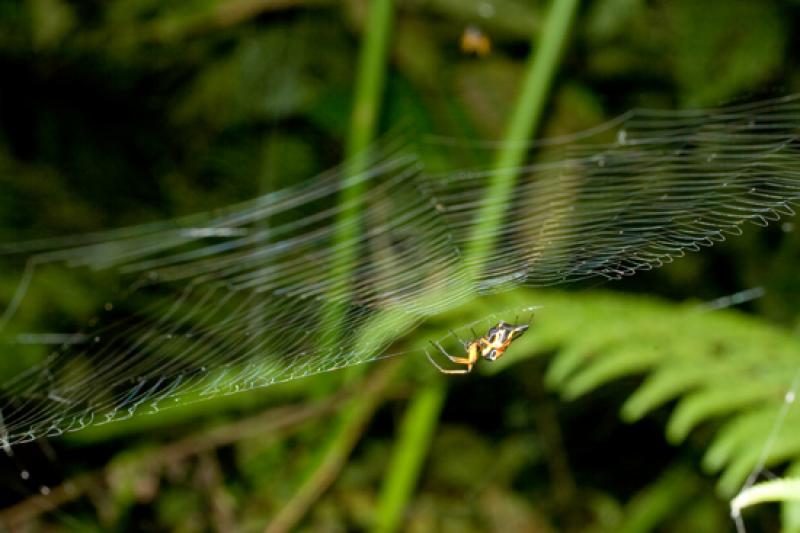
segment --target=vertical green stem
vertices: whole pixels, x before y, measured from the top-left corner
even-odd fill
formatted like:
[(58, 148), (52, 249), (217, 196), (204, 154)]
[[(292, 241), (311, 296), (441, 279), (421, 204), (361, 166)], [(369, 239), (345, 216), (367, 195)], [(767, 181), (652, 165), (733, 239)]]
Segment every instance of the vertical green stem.
[(385, 80), (389, 38), (393, 21), (393, 0), (371, 0), (368, 18), (365, 29), (365, 39), (360, 53), (354, 105), (352, 111), (350, 132), (346, 147), (346, 157), (353, 157), (363, 152), (372, 141), (375, 133)]
[(437, 379), (436, 383), (420, 389), (413, 398), (403, 418), (399, 435), (399, 439), (390, 462), (379, 500), (372, 530), (375, 533), (390, 533), (397, 530), (417, 482), (424, 461), (428, 452), (446, 394), (446, 390), (442, 379)]
[[(393, 0), (371, 0), (366, 24), (364, 40), (360, 51), (350, 129), (345, 151), (346, 164), (345, 176), (353, 176), (362, 173), (366, 166), (365, 152), (374, 138), (385, 82), (387, 58), (393, 15)], [(342, 208), (337, 215), (334, 245), (340, 245), (357, 242), (361, 228), (359, 223), (360, 213), (357, 202), (363, 193), (364, 184), (360, 183), (343, 189), (340, 194), (339, 203)], [(348, 279), (358, 252), (357, 246), (340, 249), (335, 256), (331, 271), (332, 278), (339, 281), (329, 290), (333, 298), (347, 289), (350, 284)], [(338, 326), (335, 319), (333, 327)]]
[(466, 251), (465, 263), (472, 269), (470, 280), (480, 279), (482, 262), (492, 251), (493, 242), (503, 221), (503, 215), (518, 176), (517, 168), (523, 163), (527, 151), (526, 144), (534, 135), (565, 43), (579, 4), (579, 0), (554, 0), (544, 22), (541, 35), (532, 41), (534, 50), (530, 57), (519, 95), (504, 137), (503, 148), (499, 152), (494, 165), (495, 170), (485, 195), (486, 200), (477, 213), (470, 246)]

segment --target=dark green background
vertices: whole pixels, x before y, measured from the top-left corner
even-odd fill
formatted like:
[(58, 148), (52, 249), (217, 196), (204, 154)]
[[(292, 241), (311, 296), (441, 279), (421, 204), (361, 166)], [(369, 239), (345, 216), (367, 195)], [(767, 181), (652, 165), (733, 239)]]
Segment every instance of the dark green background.
[[(117, 0), (99, 1), (30, 0), (0, 2), (0, 239), (10, 242), (125, 226), (215, 208), (294, 184), (341, 162), (349, 124), (357, 56), (365, 21), (367, 2), (209, 0)], [(760, 285), (766, 296), (743, 306), (750, 322), (790, 339), (797, 327), (799, 287), (795, 267), (800, 239), (789, 225), (749, 230), (743, 237), (687, 257), (663, 269), (601, 287), (605, 291), (641, 293), (645, 299), (597, 294), (598, 290), (547, 293), (552, 318), (498, 371), (449, 381), (447, 401), (402, 527), (415, 531), (647, 531), (718, 531), (732, 529), (725, 496), (715, 492), (715, 476), (702, 472), (700, 460), (720, 422), (709, 421), (676, 447), (668, 444), (663, 431), (672, 403), (631, 425), (619, 421), (619, 408), (642, 378), (633, 376), (591, 389), (575, 401), (564, 401), (542, 382), (547, 363), (565, 346), (580, 341), (601, 357), (609, 343), (597, 332), (638, 314), (667, 327), (689, 302), (706, 300)], [(332, 430), (330, 421), (316, 420), (283, 439), (248, 438), (187, 456), (166, 468), (147, 469), (147, 456), (181, 438), (241, 420), (286, 401), (309, 402), (343, 386), (339, 375), (326, 375), (234, 399), (230, 398), (15, 450), (15, 456), (1, 459), (3, 507), (33, 496), (43, 485), (54, 487), (85, 472), (104, 472), (84, 495), (31, 522), (33, 530), (258, 530), (287, 502), (312, 465), (319, 444)], [(707, 107), (797, 92), (799, 84), (796, 48), (800, 3), (790, 0), (599, 0), (583, 2), (550, 94), (540, 136), (560, 135), (592, 127), (633, 107)], [(481, 2), (466, 0), (407, 0), (397, 4), (380, 128), (383, 133), (402, 121), (417, 129), (458, 138), (499, 139), (514, 103), (532, 38), (541, 28), (546, 2), (497, 0), (491, 19), (478, 15)], [(408, 399), (433, 373), (424, 363), (407, 369), (386, 395), (343, 471), (302, 522), (308, 530), (343, 531), (369, 529), (385, 467)], [(99, 305), (96, 283), (113, 292), (116, 281), (73, 271), (44, 272), (28, 297), (21, 324), (69, 324)], [(477, 24), (492, 41), (492, 53), (481, 59), (460, 52), (459, 37), (469, 24)], [(0, 255), (0, 303), (10, 299), (25, 257)], [(710, 341), (664, 327), (659, 341), (681, 350), (707, 349)], [(748, 515), (750, 530), (777, 530), (780, 521), (770, 509)], [(571, 313), (564, 301), (588, 309), (569, 332), (552, 333)], [(735, 376), (744, 389), (764, 358), (752, 352), (753, 367)], [(15, 350), (5, 345), (0, 372), (13, 373)], [(738, 315), (716, 332), (722, 339), (738, 330)], [(643, 334), (630, 325), (631, 344)], [(536, 292), (518, 297), (536, 305)]]

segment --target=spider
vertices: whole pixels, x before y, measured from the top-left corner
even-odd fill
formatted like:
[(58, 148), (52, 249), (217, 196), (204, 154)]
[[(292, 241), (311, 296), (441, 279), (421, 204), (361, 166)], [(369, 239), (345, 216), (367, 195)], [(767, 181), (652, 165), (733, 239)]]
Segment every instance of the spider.
[(500, 321), (497, 325), (489, 329), (486, 336), (480, 337), (473, 331), (474, 340), (467, 342), (461, 341), (451, 329), (451, 335), (463, 343), (466, 353), (466, 357), (451, 356), (438, 342), (430, 341), (432, 345), (454, 363), (467, 366), (466, 368), (452, 369), (445, 369), (435, 362), (427, 350), (424, 351), (431, 363), (441, 372), (445, 374), (465, 374), (470, 373), (480, 356), (490, 361), (494, 361), (503, 356), (510, 343), (529, 329), (529, 324), (515, 325)]

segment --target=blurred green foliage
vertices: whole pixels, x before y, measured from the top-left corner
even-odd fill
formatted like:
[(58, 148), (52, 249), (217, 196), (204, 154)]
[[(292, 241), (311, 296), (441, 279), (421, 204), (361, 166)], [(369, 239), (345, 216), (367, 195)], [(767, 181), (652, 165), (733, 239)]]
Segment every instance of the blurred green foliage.
[[(794, 267), (800, 250), (800, 236), (787, 226), (760, 230), (603, 289), (617, 291), (518, 291), (442, 317), (442, 327), (462, 325), (499, 309), (542, 304), (533, 328), (503, 360), (464, 379), (450, 379), (441, 419), (428, 438), (408, 439), (426, 459), (414, 492), (403, 508), (401, 528), (410, 531), (722, 531), (732, 529), (726, 502), (757, 462), (800, 360), (796, 335), (800, 286)], [(296, 183), (341, 162), (349, 129), (359, 46), (365, 31), (368, 2), (312, 0), (106, 0), (0, 0), (0, 243), (117, 227), (218, 207)], [(279, 420), (284, 404), (303, 412), (339, 389), (358, 396), (366, 393), (333, 374), (169, 410), (163, 414), (95, 428), (43, 444), (19, 447), (1, 468), (4, 512), (0, 520), (24, 517), (30, 530), (69, 531), (114, 530), (261, 531), (270, 518), (290, 504), (302, 480), (314, 475), (319, 446), (334, 429), (322, 412), (279, 428), (264, 421)], [(635, 106), (711, 106), (734, 100), (798, 90), (794, 29), (800, 21), (800, 4), (790, 0), (690, 1), (596, 0), (583, 3), (550, 93), (540, 132), (549, 136), (580, 131)], [(396, 5), (380, 125), (383, 132), (404, 121), (418, 130), (462, 138), (501, 139), (513, 109), (532, 41), (543, 29), (545, 1), (407, 0)], [(330, 489), (317, 498), (301, 525), (304, 530), (367, 530), (374, 527), (387, 462), (403, 432), (400, 422), (411, 397), (439, 377), (424, 360), (410, 361), (378, 395), (380, 405)], [(58, 329), (82, 323), (118, 288), (111, 277), (43, 271), (14, 322), (11, 335), (43, 324)], [(800, 415), (790, 411), (766, 465), (800, 467)], [(697, 302), (759, 285), (767, 295), (739, 310), (703, 312)], [(482, 58), (469, 57), (459, 50), (459, 36), (469, 24), (477, 24), (492, 41), (492, 54)], [(40, 347), (4, 348), (0, 376), (10, 377), (44, 354)], [(0, 303), (10, 301), (24, 264), (15, 256), (4, 256), (0, 264)], [(778, 529), (779, 516), (763, 510), (747, 516), (750, 531)], [(462, 152), (463, 161), (442, 155), (433, 164), (452, 169), (487, 162)], [(421, 346), (439, 332), (421, 329), (398, 342)], [(212, 436), (252, 419), (250, 430), (215, 441)], [(799, 531), (796, 509), (785, 506), (785, 529)], [(43, 488), (57, 509), (48, 513), (36, 496)]]

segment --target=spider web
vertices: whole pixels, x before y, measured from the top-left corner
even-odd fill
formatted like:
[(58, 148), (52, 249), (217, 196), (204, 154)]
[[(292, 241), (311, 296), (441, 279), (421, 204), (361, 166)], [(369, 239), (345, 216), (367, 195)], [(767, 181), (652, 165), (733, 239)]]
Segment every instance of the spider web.
[[(431, 138), (413, 144), (403, 132), (396, 133), (364, 155), (367, 171), (353, 175), (346, 165), (301, 184), (233, 206), (188, 217), (86, 235), (0, 245), (0, 252), (9, 258), (26, 258), (19, 285), (0, 319), (0, 329), (11, 343), (60, 344), (5, 383), (0, 391), (1, 441), (6, 446), (156, 411), (172, 405), (238, 392), (409, 352), (391, 349), (392, 343), (424, 321), (480, 295), (519, 287), (561, 284), (590, 279), (615, 279), (649, 269), (739, 233), (746, 222), (762, 225), (794, 213), (790, 205), (800, 197), (800, 144), (800, 95), (713, 110), (675, 111), (635, 110), (583, 134), (534, 143), (538, 163), (512, 170), (518, 177), (513, 193), (495, 220), (475, 220), (481, 205), (502, 200), (486, 197), (486, 188), (498, 171), (485, 166), (434, 169), (424, 154), (437, 153), (440, 161), (464, 161), (485, 150), (489, 155), (497, 148)], [(97, 309), (97, 314), (82, 330), (63, 335), (15, 330), (15, 323), (40, 272), (53, 268), (116, 278), (124, 289)], [(360, 213), (349, 239), (339, 240), (336, 227), (343, 213)], [(494, 243), (487, 257), (470, 257), (465, 251), (482, 238)], [(346, 205), (340, 202), (340, 193), (354, 186), (367, 191)], [(331, 267), (347, 256), (357, 259), (346, 272)]]

